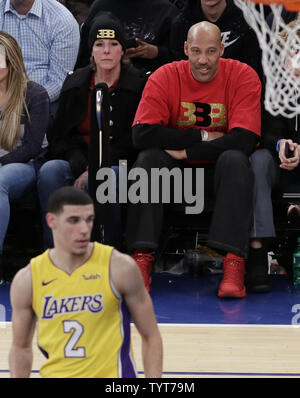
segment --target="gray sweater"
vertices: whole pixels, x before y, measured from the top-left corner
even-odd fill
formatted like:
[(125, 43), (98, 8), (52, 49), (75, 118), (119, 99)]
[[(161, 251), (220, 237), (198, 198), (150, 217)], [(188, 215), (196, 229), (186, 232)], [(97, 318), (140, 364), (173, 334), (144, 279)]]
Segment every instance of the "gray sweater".
[(40, 85), (32, 81), (28, 81), (26, 97), (26, 103), (28, 108), (29, 118), (24, 110), (20, 125), (21, 133), (21, 138), (15, 147), (11, 152), (7, 152), (0, 147), (0, 163), (3, 165), (11, 163), (24, 163), (34, 159), (39, 155), (40, 155), (43, 149), (47, 145), (46, 134), (49, 121), (49, 98), (46, 90)]

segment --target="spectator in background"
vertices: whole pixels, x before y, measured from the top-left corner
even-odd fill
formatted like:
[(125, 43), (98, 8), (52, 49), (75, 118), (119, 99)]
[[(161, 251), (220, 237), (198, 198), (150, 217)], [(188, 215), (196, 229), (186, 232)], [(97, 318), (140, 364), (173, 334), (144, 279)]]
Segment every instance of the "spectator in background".
[(194, 24), (201, 21), (208, 21), (217, 25), (221, 31), (222, 41), (224, 45), (224, 51), (223, 58), (230, 58), (238, 60), (247, 64), (254, 68), (261, 78), (262, 77), (261, 56), (261, 51), (255, 33), (245, 20), (242, 11), (234, 4), (233, 0), (187, 0), (185, 7), (181, 13), (174, 20), (171, 27), (170, 46), (174, 59), (178, 60), (182, 59), (186, 59), (183, 49), (189, 28)]
[[(287, 192), (300, 193), (300, 169), (299, 165), (300, 157), (300, 127), (299, 114), (292, 118), (288, 118), (281, 115), (273, 116), (263, 108), (262, 119), (262, 148), (256, 151), (250, 158), (251, 163), (255, 178), (254, 215), (251, 244), (247, 266), (247, 278), (246, 280), (249, 290), (263, 293), (268, 292), (271, 288), (268, 272), (268, 248), (266, 242), (266, 238), (272, 238), (276, 236), (275, 231), (273, 215), (272, 191), (276, 186), (280, 192)], [(288, 216), (300, 214), (300, 208), (296, 205), (289, 208)], [(285, 61), (285, 65), (288, 69), (294, 55), (288, 52)], [(300, 68), (299, 65), (290, 71), (298, 79), (300, 75)], [(281, 38), (286, 41), (288, 37), (288, 31), (284, 29), (280, 34)], [(297, 25), (297, 20), (293, 20), (287, 26), (294, 29)], [(300, 28), (294, 32), (300, 40)], [(289, 157), (286, 151), (286, 143), (290, 152)]]
[(18, 42), (21, 48), (26, 69), (27, 74), (31, 80), (36, 82), (43, 86), (47, 91), (51, 102), (51, 114), (54, 115), (57, 107), (57, 102), (62, 85), (69, 71), (73, 71), (78, 52), (80, 38), (79, 25), (69, 10), (56, 0), (3, 0), (0, 5), (0, 28), (13, 36)]
[(128, 43), (126, 47), (128, 48), (127, 53), (128, 57), (132, 60), (134, 66), (146, 69), (146, 71), (153, 71), (158, 67), (171, 60), (171, 55), (169, 49), (169, 40), (170, 26), (173, 19), (179, 13), (179, 9), (168, 0), (101, 0), (95, 0), (90, 9), (89, 14), (82, 28), (82, 34), (78, 59), (76, 64), (76, 68), (84, 66), (89, 63), (89, 53), (87, 44), (91, 22), (96, 15), (102, 11), (109, 11), (119, 18), (123, 26)]
[(81, 0), (83, 1), (77, 0), (58, 0), (59, 2), (63, 4), (68, 8), (75, 18), (79, 24), (81, 26), (87, 18), (90, 6), (91, 6), (94, 0)]
[[(87, 188), (88, 176), (88, 146), (90, 134), (90, 113), (91, 93), (95, 85), (104, 82), (109, 88), (109, 94), (111, 110), (109, 115), (104, 116), (110, 118), (110, 149), (112, 166), (118, 176), (118, 170), (119, 160), (127, 160), (129, 168), (137, 157), (137, 151), (133, 148), (131, 127), (134, 117), (147, 77), (145, 73), (133, 67), (124, 55), (126, 50), (125, 43), (125, 34), (119, 21), (111, 13), (103, 12), (93, 21), (90, 31), (87, 45), (88, 51), (91, 56), (91, 64), (83, 68), (78, 69), (67, 77), (62, 89), (57, 113), (51, 134), (50, 155), (51, 160), (42, 166), (38, 186), (41, 204), (45, 216), (48, 196), (56, 189), (64, 185), (71, 184), (80, 189)], [(111, 207), (110, 223), (105, 230), (105, 243), (113, 245), (120, 249), (122, 235), (121, 210), (119, 204)], [(43, 218), (45, 247), (52, 247), (51, 233)], [(113, 32), (113, 38), (107, 39), (105, 33), (107, 29)], [(99, 31), (103, 29), (103, 37)]]
[[(191, 26), (184, 47), (188, 59), (167, 64), (158, 69), (150, 76), (143, 93), (133, 124), (133, 141), (140, 152), (134, 167), (145, 169), (150, 180), (152, 169), (166, 169), (199, 167), (204, 168), (205, 200), (211, 192), (214, 198), (214, 210), (209, 230), (208, 245), (220, 250), (224, 253), (223, 268), (224, 272), (218, 293), (220, 297), (233, 297), (240, 298), (246, 295), (244, 283), (245, 261), (248, 254), (252, 218), (253, 188), (253, 175), (248, 157), (253, 151), (260, 137), (261, 109), (260, 104), (261, 84), (257, 73), (249, 66), (236, 60), (220, 58), (224, 49), (219, 28), (210, 22), (204, 21)], [(164, 203), (151, 202), (149, 193), (148, 202), (128, 204), (128, 221), (126, 233), (127, 245), (143, 274), (146, 287), (150, 289), (152, 265), (159, 245), (163, 222)], [(203, 195), (203, 190), (198, 195)]]
[[(274, 222), (273, 211), (272, 192), (275, 187), (282, 192), (296, 192), (300, 193), (300, 170), (299, 166), (300, 154), (298, 143), (299, 141), (300, 125), (297, 121), (297, 117), (290, 119), (280, 116), (273, 116), (268, 112), (263, 109), (262, 118), (262, 148), (257, 150), (250, 158), (251, 163), (255, 178), (254, 215), (251, 244), (246, 266), (247, 271), (246, 282), (248, 290), (258, 293), (267, 293), (271, 288), (268, 272), (268, 250), (267, 239), (276, 237)], [(285, 144), (288, 143), (292, 156), (287, 158), (285, 152)], [(291, 206), (290, 210), (295, 214), (300, 214), (298, 206)]]
[(1, 116), (0, 139), (0, 261), (0, 282), (2, 278), (1, 256), (10, 216), (10, 201), (19, 199), (35, 187), (38, 159), (47, 143), (45, 139), (49, 116), (49, 99), (46, 90), (38, 84), (28, 79), (23, 62), (21, 50), (16, 40), (5, 32), (0, 31), (0, 102)]

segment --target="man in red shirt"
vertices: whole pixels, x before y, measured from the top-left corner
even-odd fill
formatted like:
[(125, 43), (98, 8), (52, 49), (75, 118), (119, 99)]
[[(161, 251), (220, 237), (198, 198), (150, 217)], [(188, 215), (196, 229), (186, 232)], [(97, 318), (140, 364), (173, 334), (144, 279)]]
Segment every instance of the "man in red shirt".
[[(235, 60), (221, 58), (224, 50), (219, 27), (207, 21), (191, 26), (184, 49), (188, 59), (164, 65), (151, 75), (146, 85), (133, 124), (133, 140), (136, 147), (141, 151), (134, 167), (145, 168), (149, 177), (153, 168), (168, 168), (204, 167), (205, 195), (214, 190), (214, 210), (211, 222), (207, 244), (224, 252), (223, 270), (224, 274), (218, 293), (220, 297), (244, 297), (246, 293), (244, 283), (245, 261), (247, 257), (249, 244), (249, 234), (252, 220), (253, 176), (248, 157), (255, 148), (260, 136), (260, 109), (261, 83), (255, 71), (247, 65)], [(128, 212), (127, 243), (143, 274), (146, 286), (150, 288), (152, 264), (154, 260), (154, 252), (158, 247), (163, 221), (163, 203), (148, 203), (129, 204)]]

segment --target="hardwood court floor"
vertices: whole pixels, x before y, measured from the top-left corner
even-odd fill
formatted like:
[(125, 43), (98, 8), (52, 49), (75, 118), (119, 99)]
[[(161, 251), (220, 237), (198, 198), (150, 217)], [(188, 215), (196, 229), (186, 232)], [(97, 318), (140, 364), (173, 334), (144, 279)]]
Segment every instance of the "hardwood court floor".
[[(159, 325), (162, 334), (164, 345), (164, 376), (180, 378), (209, 377), (300, 377), (300, 361), (299, 326), (291, 326), (215, 325), (181, 325), (177, 324), (169, 325)], [(8, 366), (8, 352), (11, 342), (11, 322), (0, 326), (0, 378), (9, 377)], [(140, 338), (134, 326), (132, 326), (132, 338), (135, 357), (138, 372), (143, 378), (143, 370), (141, 356)], [(32, 377), (39, 377), (38, 370), (44, 358), (34, 343), (34, 360)]]
[[(287, 279), (278, 276), (272, 279), (272, 292), (263, 295), (247, 294), (246, 298), (239, 300), (221, 300), (217, 298), (216, 291), (219, 281), (219, 276), (205, 277), (195, 280), (183, 275), (179, 276), (158, 274), (154, 275), (151, 293), (164, 344), (164, 377), (171, 378), (221, 378), (245, 377), (252, 378), (266, 377), (271, 378), (300, 378), (300, 293), (295, 291)], [(0, 377), (9, 377), (7, 358), (11, 340), (11, 325), (10, 321), (11, 311), (8, 299), (9, 285), (0, 287), (0, 302), (7, 322), (0, 322)], [(141, 339), (132, 325), (132, 337), (137, 369), (143, 378), (140, 340)], [(32, 377), (39, 377), (38, 370), (43, 359), (38, 349), (34, 343), (34, 361)]]

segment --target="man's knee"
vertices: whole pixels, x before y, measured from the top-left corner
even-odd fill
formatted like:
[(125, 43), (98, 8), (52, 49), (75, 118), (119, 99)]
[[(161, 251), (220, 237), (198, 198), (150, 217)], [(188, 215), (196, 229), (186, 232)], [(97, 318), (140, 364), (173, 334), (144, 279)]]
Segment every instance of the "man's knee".
[(65, 176), (65, 177), (69, 176), (71, 172), (70, 167), (68, 161), (56, 159), (58, 160), (51, 160), (44, 163), (40, 169), (38, 175), (40, 183), (42, 181), (48, 182), (47, 181), (58, 178), (58, 176)]
[(219, 157), (217, 163), (222, 165), (222, 167), (236, 167), (242, 164), (247, 165), (245, 166), (250, 166), (249, 159), (242, 151), (236, 150), (227, 150), (222, 153)]
[(164, 165), (164, 160), (167, 156), (166, 152), (159, 148), (150, 148), (140, 152), (134, 165), (134, 167), (143, 167), (147, 169), (150, 168), (156, 168), (163, 167)]
[(268, 172), (268, 171), (274, 167), (274, 160), (272, 154), (266, 149), (259, 149), (251, 155), (249, 159), (251, 164), (252, 170), (253, 170), (255, 174), (260, 174)]
[(218, 184), (221, 181), (226, 181), (227, 186), (231, 184), (234, 186), (246, 187), (250, 190), (254, 183), (254, 176), (249, 160), (248, 156), (242, 152), (237, 150), (229, 150), (222, 153), (217, 162), (215, 177)]

